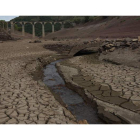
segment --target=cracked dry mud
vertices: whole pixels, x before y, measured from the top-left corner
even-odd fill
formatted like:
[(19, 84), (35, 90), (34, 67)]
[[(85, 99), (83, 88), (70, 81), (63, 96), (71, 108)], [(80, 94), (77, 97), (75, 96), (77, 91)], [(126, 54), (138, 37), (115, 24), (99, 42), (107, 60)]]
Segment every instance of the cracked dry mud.
[[(122, 118), (127, 122), (132, 123), (140, 123), (139, 121), (140, 117), (140, 70), (137, 68), (130, 67), (122, 65), (115, 65), (113, 64), (96, 61), (94, 59), (90, 58), (92, 55), (90, 56), (81, 56), (72, 58), (64, 62), (61, 62), (61, 63), (57, 65), (66, 80), (66, 82), (71, 83), (77, 88), (80, 87), (84, 88), (86, 90), (85, 93), (91, 100), (95, 100), (100, 107), (101, 104), (104, 108), (106, 103), (106, 108), (103, 109), (105, 110), (114, 114), (114, 113), (121, 117), (125, 116), (126, 118)], [(78, 74), (74, 74), (77, 69), (79, 72)], [(111, 109), (116, 107), (119, 107), (119, 110), (115, 109)], [(125, 111), (128, 113), (126, 117)]]
[[(50, 91), (42, 86), (36, 81), (32, 77), (29, 73), (31, 73), (31, 69), (33, 72), (38, 65), (40, 64), (36, 61), (38, 57), (48, 57), (54, 54), (54, 52), (44, 49), (43, 50), (42, 44), (29, 44), (27, 40), (21, 40), (16, 42), (12, 41), (6, 42), (0, 45), (0, 124), (67, 124), (72, 123), (72, 124), (76, 123), (75, 117), (67, 110), (58, 103)], [(28, 66), (28, 62), (30, 65)]]

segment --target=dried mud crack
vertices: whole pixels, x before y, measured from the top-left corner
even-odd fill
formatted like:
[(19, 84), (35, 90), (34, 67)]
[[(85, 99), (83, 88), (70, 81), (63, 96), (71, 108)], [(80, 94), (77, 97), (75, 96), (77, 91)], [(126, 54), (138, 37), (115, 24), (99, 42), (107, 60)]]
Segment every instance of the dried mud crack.
[[(73, 90), (81, 95), (87, 102), (97, 106), (98, 112), (99, 117), (108, 123), (130, 123), (139, 124), (140, 113), (139, 110), (140, 109), (139, 102), (140, 102), (138, 97), (139, 91), (139, 89), (137, 92), (137, 90), (139, 86), (136, 81), (132, 81), (136, 78), (135, 74), (139, 73), (139, 69), (125, 66), (121, 65), (116, 65), (99, 61), (96, 59), (93, 60), (93, 55), (90, 56), (83, 56), (75, 57), (57, 64), (57, 68), (58, 68), (61, 75), (65, 80), (67, 86)], [(128, 80), (133, 80), (128, 84)], [(128, 73), (130, 73), (129, 77)], [(132, 85), (130, 84), (133, 83)]]
[(16, 42), (4, 42), (0, 47), (2, 51), (0, 53), (0, 68), (1, 66), (0, 73), (1, 73), (0, 78), (0, 86), (1, 90), (0, 95), (0, 124), (57, 124), (73, 124), (77, 123), (75, 117), (58, 102), (54, 97), (48, 88), (44, 87), (42, 83), (40, 78), (42, 75), (40, 74), (33, 78), (33, 74), (37, 68), (41, 70), (42, 64), (38, 58), (44, 58), (48, 64), (51, 60), (51, 56), (55, 55), (55, 53), (51, 51), (43, 49), (42, 45), (29, 44), (27, 40)]

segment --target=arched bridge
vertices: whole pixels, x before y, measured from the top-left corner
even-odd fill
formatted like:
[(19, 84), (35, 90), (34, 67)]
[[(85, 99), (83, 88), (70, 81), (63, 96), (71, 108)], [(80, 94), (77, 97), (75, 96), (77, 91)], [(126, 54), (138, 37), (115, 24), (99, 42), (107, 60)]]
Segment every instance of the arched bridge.
[(68, 54), (70, 56), (74, 56), (74, 55), (82, 50), (86, 49), (90, 48), (88, 49), (92, 48), (95, 49), (93, 48), (97, 48), (97, 49), (101, 46), (103, 42), (102, 41), (98, 41), (94, 40), (93, 42), (83, 42), (83, 44), (81, 43), (82, 44), (77, 44), (73, 45), (73, 46), (70, 50)]
[[(22, 35), (25, 36), (25, 27), (24, 29), (25, 24), (29, 23), (30, 24), (32, 25), (32, 33), (34, 39), (35, 36), (35, 24), (38, 23), (42, 24), (42, 37), (45, 37), (45, 24), (50, 23), (52, 26), (52, 32), (54, 32), (54, 26), (56, 23), (60, 23), (61, 25), (61, 29), (64, 29), (64, 24), (67, 22), (45, 22), (47, 21), (43, 22), (30, 22), (26, 21), (16, 22), (11, 22), (13, 21), (9, 22), (4, 22), (5, 21), (2, 22), (3, 26), (1, 27), (5, 28), (4, 24), (5, 26), (5, 23), (6, 23), (7, 27), (6, 27), (8, 32), (8, 29), (9, 31), (8, 24), (12, 25), (11, 26), (11, 33), (14, 33), (14, 25), (18, 23), (22, 25)], [(74, 26), (75, 26), (75, 23), (70, 23)]]

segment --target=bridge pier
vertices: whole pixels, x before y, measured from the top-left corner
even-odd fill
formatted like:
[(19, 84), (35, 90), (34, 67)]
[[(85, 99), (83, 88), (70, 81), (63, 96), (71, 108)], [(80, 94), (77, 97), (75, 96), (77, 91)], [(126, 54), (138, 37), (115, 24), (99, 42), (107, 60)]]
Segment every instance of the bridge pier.
[(8, 21), (7, 23), (7, 33), (8, 31)]
[(61, 29), (62, 31), (64, 28), (64, 24), (62, 24)]
[(11, 24), (11, 32), (14, 33), (14, 25), (12, 21)]
[(52, 32), (54, 32), (54, 24), (52, 24)]
[(32, 28), (33, 32), (32, 30), (33, 37), (34, 39), (35, 35), (35, 26), (33, 22), (32, 24)]
[(42, 36), (44, 39), (45, 35), (44, 23), (42, 23)]
[(22, 35), (25, 36), (25, 32), (24, 23), (22, 23)]
[(4, 28), (4, 22), (2, 22), (3, 24), (3, 30)]

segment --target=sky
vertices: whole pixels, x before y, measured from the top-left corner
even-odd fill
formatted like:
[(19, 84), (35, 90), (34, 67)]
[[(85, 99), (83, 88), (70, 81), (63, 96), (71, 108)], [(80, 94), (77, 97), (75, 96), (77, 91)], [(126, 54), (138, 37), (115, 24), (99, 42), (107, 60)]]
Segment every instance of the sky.
[(17, 16), (0, 16), (0, 20), (10, 21), (12, 19), (16, 17), (19, 17)]

